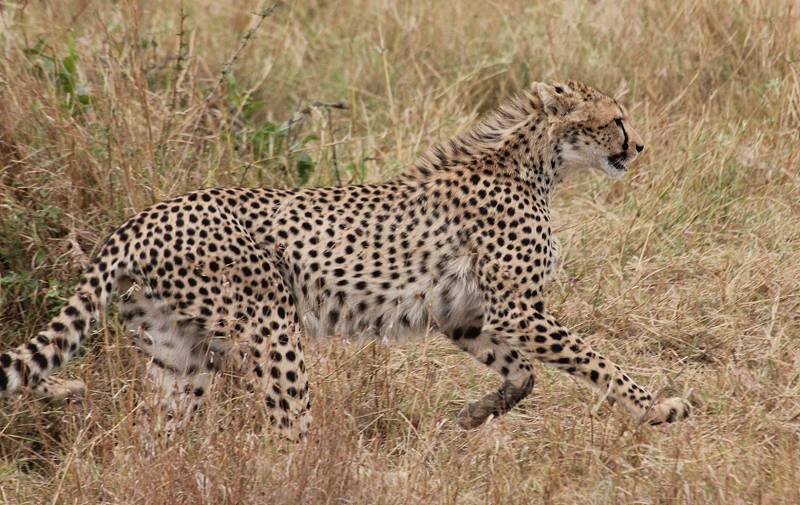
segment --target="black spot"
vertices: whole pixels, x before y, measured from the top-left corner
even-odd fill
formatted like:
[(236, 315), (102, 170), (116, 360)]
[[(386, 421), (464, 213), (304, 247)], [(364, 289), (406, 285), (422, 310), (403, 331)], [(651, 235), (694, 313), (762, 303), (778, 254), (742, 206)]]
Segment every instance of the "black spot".
[(40, 369), (41, 370), (46, 370), (48, 367), (48, 362), (46, 358), (43, 354), (37, 352), (32, 355), (32, 359), (37, 365)]
[(467, 328), (464, 334), (464, 338), (469, 339), (475, 339), (479, 336), (481, 332), (481, 328), (479, 327), (471, 327)]
[(666, 421), (667, 423), (671, 423), (675, 420), (677, 413), (676, 409), (675, 408), (671, 408), (668, 414)]
[(20, 379), (23, 386), (27, 384), (30, 371), (28, 366), (23, 360), (18, 359), (14, 361), (14, 366), (20, 376)]

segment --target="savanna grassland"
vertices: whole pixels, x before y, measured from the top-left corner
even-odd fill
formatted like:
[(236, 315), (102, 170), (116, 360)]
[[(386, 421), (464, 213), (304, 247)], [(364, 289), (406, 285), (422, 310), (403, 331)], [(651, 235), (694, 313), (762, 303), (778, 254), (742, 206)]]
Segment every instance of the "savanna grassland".
[(534, 80), (579, 78), (622, 99), (648, 146), (642, 161), (620, 182), (587, 171), (563, 184), (553, 202), (564, 262), (549, 292), (551, 308), (563, 321), (660, 395), (685, 395), (695, 407), (691, 419), (668, 427), (643, 427), (561, 372), (539, 366), (534, 393), (510, 414), (468, 433), (451, 421), (461, 407), (497, 385), (498, 378), (438, 336), (391, 346), (342, 342), (308, 343), (316, 419), (308, 440), (296, 445), (266, 436), (248, 419), (253, 404), (224, 390), (195, 418), (192, 429), (170, 441), (147, 440), (136, 420), (153, 405), (140, 388), (145, 367), (120, 328), (115, 310), (66, 374), (87, 381), (88, 395), (81, 404), (53, 405), (23, 397), (0, 400), (0, 503), (227, 503), (494, 504), (507, 503), (800, 504), (800, 3), (788, 0), (564, 1), (304, 1), (280, 3), (191, 1), (0, 1), (0, 340), (4, 348), (26, 341), (59, 309), (99, 241), (130, 215), (155, 201), (196, 188), (217, 185), (327, 185), (383, 181), (403, 171), (427, 145), (464, 129), (482, 113)]

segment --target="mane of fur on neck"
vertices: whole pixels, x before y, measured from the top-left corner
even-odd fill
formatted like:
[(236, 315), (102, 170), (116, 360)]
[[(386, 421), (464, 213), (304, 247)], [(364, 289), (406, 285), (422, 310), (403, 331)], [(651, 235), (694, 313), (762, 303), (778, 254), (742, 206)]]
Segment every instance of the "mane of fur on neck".
[(545, 115), (540, 99), (529, 91), (524, 91), (512, 99), (505, 102), (468, 130), (447, 141), (435, 144), (420, 156), (409, 171), (405, 172), (406, 177), (414, 179), (424, 179), (432, 175), (480, 158), (489, 158), (500, 155), (513, 156), (509, 148), (520, 130)]

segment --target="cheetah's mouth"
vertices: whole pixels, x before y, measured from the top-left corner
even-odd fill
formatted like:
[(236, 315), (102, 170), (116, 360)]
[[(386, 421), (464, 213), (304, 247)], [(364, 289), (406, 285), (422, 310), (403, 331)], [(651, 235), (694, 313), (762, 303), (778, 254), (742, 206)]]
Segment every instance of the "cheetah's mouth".
[(607, 160), (609, 164), (614, 168), (620, 171), (625, 171), (627, 167), (626, 168), (625, 162), (627, 157), (626, 153), (622, 152), (624, 153), (620, 153), (608, 156)]

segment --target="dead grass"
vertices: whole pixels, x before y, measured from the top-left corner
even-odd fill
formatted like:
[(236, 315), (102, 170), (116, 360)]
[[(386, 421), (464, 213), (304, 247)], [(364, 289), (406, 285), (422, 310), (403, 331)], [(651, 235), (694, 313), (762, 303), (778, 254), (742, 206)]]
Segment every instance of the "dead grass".
[[(450, 421), (461, 405), (493, 387), (497, 379), (440, 339), (390, 347), (314, 344), (309, 352), (316, 392), (314, 429), (308, 442), (294, 446), (262, 436), (249, 418), (247, 400), (223, 396), (197, 419), (193, 431), (150, 452), (136, 434), (135, 413), (145, 408), (137, 391), (142, 370), (114, 320), (68, 371), (87, 380), (91, 393), (83, 405), (54, 407), (19, 398), (0, 404), (0, 503), (616, 503), (701, 504), (800, 503), (800, 50), (800, 5), (794, 1), (551, 1), (537, 2), (315, 1), (281, 4), (270, 14), (255, 2), (169, 2), (0, 2), (0, 337), (5, 347), (25, 340), (58, 308), (96, 243), (126, 216), (158, 199), (207, 185), (329, 184), (383, 180), (401, 171), (431, 140), (449, 136), (530, 80), (576, 78), (624, 96), (649, 146), (645, 160), (627, 180), (613, 184), (593, 174), (563, 186), (556, 204), (566, 264), (549, 294), (561, 318), (655, 389), (689, 395), (697, 412), (689, 421), (664, 429), (638, 428), (621, 412), (602, 406), (589, 390), (548, 369), (541, 368), (535, 394), (512, 413), (474, 432), (462, 432)], [(311, 108), (308, 116), (294, 115), (314, 102), (345, 102), (350, 109)], [(242, 36), (263, 20), (247, 41)]]

